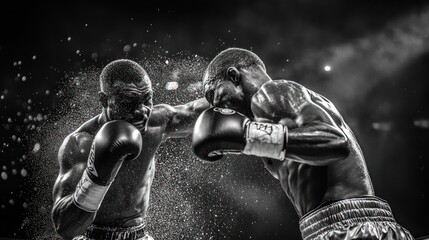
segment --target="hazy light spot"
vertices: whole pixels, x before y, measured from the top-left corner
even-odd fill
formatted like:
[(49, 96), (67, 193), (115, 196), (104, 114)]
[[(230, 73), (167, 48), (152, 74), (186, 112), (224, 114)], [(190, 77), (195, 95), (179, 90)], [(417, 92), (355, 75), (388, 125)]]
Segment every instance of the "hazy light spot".
[(167, 82), (165, 87), (167, 91), (168, 90), (176, 90), (178, 87), (178, 82)]
[(391, 129), (393, 124), (390, 122), (376, 122), (372, 123), (373, 130), (374, 129), (378, 131), (384, 131), (382, 132), (390, 131)]
[(2, 172), (1, 174), (1, 178), (4, 180), (7, 180), (8, 178), (8, 176), (6, 172)]
[(71, 37), (69, 37), (68, 36), (67, 41), (71, 41)]
[(429, 119), (418, 119), (420, 120), (415, 120), (413, 123), (415, 127), (424, 128), (426, 129), (429, 128)]
[(324, 70), (328, 72), (331, 71), (331, 66), (327, 65), (324, 67)]

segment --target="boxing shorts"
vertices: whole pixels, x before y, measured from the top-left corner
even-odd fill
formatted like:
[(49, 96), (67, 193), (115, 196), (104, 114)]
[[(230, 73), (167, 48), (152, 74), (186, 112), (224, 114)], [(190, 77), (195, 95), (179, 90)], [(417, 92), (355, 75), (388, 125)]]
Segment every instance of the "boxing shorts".
[(75, 237), (73, 240), (99, 240), (104, 239), (127, 240), (153, 240), (153, 238), (146, 233), (144, 223), (136, 226), (128, 227), (113, 227), (101, 226), (92, 224), (85, 232), (82, 236)]
[(408, 231), (397, 223), (394, 218), (390, 206), (386, 201), (374, 196), (368, 196), (364, 197), (354, 198), (336, 201), (319, 207), (303, 216), (300, 220), (300, 228), (303, 240), (332, 240), (365, 239), (369, 239), (373, 240), (378, 239), (395, 240), (399, 239), (404, 240), (409, 240), (414, 239)]

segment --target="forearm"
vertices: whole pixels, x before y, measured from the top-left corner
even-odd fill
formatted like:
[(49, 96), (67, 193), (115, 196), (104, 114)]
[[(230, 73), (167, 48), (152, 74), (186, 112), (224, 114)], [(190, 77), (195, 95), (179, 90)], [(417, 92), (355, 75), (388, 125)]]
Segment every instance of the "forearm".
[(201, 98), (196, 100), (195, 100), (186, 104), (186, 105), (190, 111), (194, 112), (197, 116), (202, 113), (202, 112), (210, 107), (210, 105), (206, 99), (205, 98)]
[(247, 125), (246, 136), (246, 145), (242, 153), (281, 160), (286, 159), (301, 162), (312, 165), (324, 165), (339, 160), (343, 159), (348, 156), (349, 152), (348, 143), (347, 139), (341, 130), (328, 124), (315, 122), (315, 123), (295, 128), (288, 129), (286, 125), (257, 122), (252, 122)]
[(168, 137), (175, 138), (180, 138), (188, 136), (192, 133), (195, 122), (200, 114), (210, 106), (208, 102), (203, 98), (181, 105), (174, 107), (174, 114), (172, 115), (167, 127), (166, 130), (168, 134)]
[(332, 126), (325, 124), (319, 125), (307, 126), (291, 129), (289, 129), (286, 149), (286, 153), (294, 154), (313, 162), (322, 162), (339, 160), (347, 157), (349, 153), (348, 141), (346, 137), (342, 132), (342, 131)]
[(55, 230), (60, 237), (64, 239), (70, 239), (83, 233), (91, 224), (95, 218), (97, 212), (91, 212), (85, 211), (75, 205), (73, 198), (73, 195), (69, 195), (62, 198), (56, 202), (53, 208), (52, 215)]

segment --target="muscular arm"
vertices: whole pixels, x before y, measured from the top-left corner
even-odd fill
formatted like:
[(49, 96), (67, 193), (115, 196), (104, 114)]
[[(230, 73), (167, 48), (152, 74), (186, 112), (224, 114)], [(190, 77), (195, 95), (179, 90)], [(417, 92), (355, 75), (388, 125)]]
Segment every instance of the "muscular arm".
[(288, 142), (286, 148), (286, 159), (302, 162), (313, 165), (324, 165), (334, 161), (344, 159), (349, 155), (348, 140), (346, 136), (339, 126), (343, 121), (340, 115), (329, 101), (311, 92), (300, 85), (289, 81), (274, 81), (266, 84), (256, 93), (252, 102), (252, 109), (255, 115), (255, 119), (264, 119), (282, 123), (288, 127)]
[(188, 136), (192, 133), (195, 122), (198, 117), (205, 109), (209, 108), (209, 104), (205, 98), (203, 98), (187, 103), (183, 105), (179, 105), (174, 107), (166, 104), (162, 104), (155, 106), (153, 114), (155, 115), (151, 121), (155, 121), (159, 124), (165, 125), (165, 132), (164, 139), (171, 138), (180, 138)]
[(55, 229), (56, 232), (64, 239), (72, 239), (73, 237), (83, 233), (95, 218), (95, 212), (87, 212), (77, 207), (73, 201), (73, 194), (80, 179), (86, 167), (88, 153), (90, 149), (92, 138), (89, 134), (80, 133), (76, 133), (68, 136), (64, 141), (58, 153), (58, 159), (60, 167), (60, 171), (54, 186), (53, 191), (54, 205), (52, 211), (52, 217)]

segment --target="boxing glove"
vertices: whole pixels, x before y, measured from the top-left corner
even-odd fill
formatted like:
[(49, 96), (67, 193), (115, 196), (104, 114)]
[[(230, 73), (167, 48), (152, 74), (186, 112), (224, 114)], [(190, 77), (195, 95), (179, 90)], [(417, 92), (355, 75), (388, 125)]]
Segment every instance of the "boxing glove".
[(250, 121), (250, 119), (240, 113), (230, 109), (218, 108), (216, 107), (205, 110), (199, 117), (196, 122), (193, 133), (192, 146), (194, 152), (201, 160), (214, 161), (221, 159), (224, 154), (244, 154), (283, 160), (285, 155), (285, 146), (287, 139), (287, 128), (281, 124), (263, 123)]
[(74, 201), (77, 206), (86, 211), (91, 212), (97, 211), (107, 191), (117, 174), (124, 160), (132, 160), (138, 157), (142, 148), (142, 137), (140, 131), (131, 124), (125, 121), (120, 120), (116, 120), (107, 123), (101, 128), (94, 138), (89, 155), (86, 169), (81, 179), (76, 188), (74, 195)]

